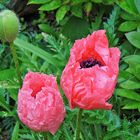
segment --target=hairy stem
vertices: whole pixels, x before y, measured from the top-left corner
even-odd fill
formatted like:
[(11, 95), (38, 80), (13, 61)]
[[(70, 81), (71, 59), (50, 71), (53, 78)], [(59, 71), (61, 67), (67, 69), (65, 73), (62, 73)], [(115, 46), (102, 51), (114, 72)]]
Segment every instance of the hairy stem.
[(81, 109), (79, 109), (77, 115), (76, 129), (76, 136), (75, 140), (80, 140), (80, 132), (81, 122), (82, 114), (83, 110)]
[(43, 132), (42, 135), (43, 133), (44, 140), (51, 140), (49, 132)]
[(15, 65), (16, 71), (18, 78), (18, 80), (21, 88), (22, 83), (21, 72), (20, 74), (19, 63), (18, 58), (16, 52), (16, 50), (13, 43), (14, 42), (10, 43), (10, 47), (13, 57), (13, 58)]

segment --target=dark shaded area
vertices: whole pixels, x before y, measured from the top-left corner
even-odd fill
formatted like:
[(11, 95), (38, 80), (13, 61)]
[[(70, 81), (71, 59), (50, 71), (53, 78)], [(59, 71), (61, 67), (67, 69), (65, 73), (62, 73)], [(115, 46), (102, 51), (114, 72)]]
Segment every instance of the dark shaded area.
[(80, 67), (83, 68), (88, 68), (92, 67), (96, 65), (103, 66), (101, 62), (95, 59), (91, 58), (88, 59), (81, 62), (80, 63)]
[(37, 9), (39, 8), (39, 5), (27, 5), (28, 1), (29, 0), (11, 0), (7, 6), (8, 8), (16, 12), (19, 16), (24, 16), (22, 17), (26, 16), (30, 16), (38, 13)]

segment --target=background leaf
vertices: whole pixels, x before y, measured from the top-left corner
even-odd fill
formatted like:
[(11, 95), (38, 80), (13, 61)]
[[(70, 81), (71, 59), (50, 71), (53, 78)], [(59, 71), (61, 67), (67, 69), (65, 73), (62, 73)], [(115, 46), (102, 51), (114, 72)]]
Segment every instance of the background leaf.
[(134, 31), (132, 32), (130, 32), (125, 34), (129, 42), (137, 48), (140, 48), (140, 42), (139, 35), (140, 37), (140, 32)]

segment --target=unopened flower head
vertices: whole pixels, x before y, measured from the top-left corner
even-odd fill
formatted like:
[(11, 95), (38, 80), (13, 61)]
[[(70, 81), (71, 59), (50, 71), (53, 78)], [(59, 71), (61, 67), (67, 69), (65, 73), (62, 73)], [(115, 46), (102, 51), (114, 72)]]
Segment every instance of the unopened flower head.
[(13, 11), (9, 10), (2, 10), (4, 11), (0, 12), (0, 40), (3, 42), (13, 42), (17, 36), (17, 35), (19, 31), (19, 20), (15, 13)]

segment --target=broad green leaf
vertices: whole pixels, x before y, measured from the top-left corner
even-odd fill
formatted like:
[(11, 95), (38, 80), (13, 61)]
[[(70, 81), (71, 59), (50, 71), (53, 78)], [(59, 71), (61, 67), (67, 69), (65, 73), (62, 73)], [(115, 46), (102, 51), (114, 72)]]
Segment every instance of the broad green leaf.
[(140, 15), (136, 15), (130, 14), (126, 12), (122, 12), (121, 17), (122, 18), (126, 20), (135, 21), (140, 22)]
[(128, 5), (133, 11), (134, 13), (138, 13), (135, 3), (135, 1), (133, 0), (125, 0), (125, 1)]
[(44, 4), (50, 2), (52, 0), (29, 0), (28, 4)]
[(116, 3), (124, 10), (131, 14), (136, 14), (137, 12), (137, 10), (134, 3), (134, 0), (124, 0), (126, 1), (122, 0), (124, 1), (117, 1)]
[(79, 17), (81, 18), (83, 14), (82, 11), (82, 5), (76, 5), (78, 6), (74, 6), (71, 8), (71, 12), (74, 16)]
[(55, 31), (53, 27), (52, 27), (48, 24), (40, 24), (38, 25), (40, 29), (44, 32), (48, 34), (50, 34), (54, 36), (57, 36), (57, 32)]
[(137, 8), (137, 10), (139, 13), (140, 15), (140, 0), (134, 0), (136, 8)]
[(140, 80), (140, 65), (132, 65), (131, 70), (134, 75)]
[(78, 6), (76, 5), (81, 4), (87, 1), (88, 0), (71, 0), (71, 5), (75, 5)]
[(140, 89), (140, 82), (136, 82), (131, 80), (128, 80), (120, 84), (120, 88), (121, 87), (125, 89)]
[(140, 95), (132, 90), (125, 89), (121, 89), (117, 88), (115, 91), (116, 94), (122, 97), (124, 97), (132, 100), (139, 101), (140, 103)]
[(18, 140), (19, 128), (19, 122), (17, 121), (16, 123), (13, 131), (11, 140)]
[(126, 32), (127, 31), (131, 31), (137, 28), (137, 27), (140, 23), (133, 21), (125, 21), (127, 22), (123, 22), (119, 27), (119, 31)]
[[(113, 3), (117, 0), (102, 0), (103, 4), (108, 5), (115, 4)], [(97, 1), (98, 0), (96, 0), (96, 1)]]
[(138, 64), (136, 63), (140, 64), (140, 55), (130, 55), (128, 56), (123, 58), (123, 60), (129, 64), (135, 64), (133, 63)]
[(140, 107), (140, 102), (134, 101), (129, 101), (128, 103), (124, 105), (123, 109), (139, 109)]
[(13, 68), (9, 68), (11, 69), (7, 69), (0, 71), (0, 81), (3, 80), (13, 79), (13, 76), (14, 78), (16, 74), (16, 70)]
[(129, 56), (124, 58), (124, 61), (129, 64), (129, 69), (131, 73), (135, 75), (139, 80), (140, 78), (140, 55), (131, 55)]
[(121, 71), (119, 72), (118, 83), (119, 83), (123, 82), (127, 80), (133, 76), (133, 75), (126, 71)]
[(100, 3), (104, 0), (91, 0), (91, 1), (96, 3)]
[(137, 48), (139, 48), (140, 50), (140, 32), (134, 31), (130, 32), (125, 34), (125, 35), (129, 42)]
[(67, 5), (65, 5), (61, 7), (57, 10), (56, 15), (56, 19), (59, 24), (59, 21), (61, 21), (69, 10), (71, 8)]
[(57, 66), (58, 63), (61, 64), (61, 62), (59, 62), (53, 57), (54, 56), (49, 53), (43, 50), (37, 46), (35, 46), (21, 39), (17, 38), (14, 42), (14, 43), (17, 47), (22, 48), (31, 52), (41, 58), (45, 60), (49, 63), (55, 66)]
[(129, 69), (130, 73), (132, 73), (134, 75), (140, 80), (140, 64), (136, 63), (132, 63), (134, 64), (129, 64)]
[(39, 10), (46, 11), (51, 11), (56, 9), (61, 6), (61, 0), (53, 0), (49, 3), (45, 4), (39, 8)]
[[(128, 40), (124, 41), (119, 47), (121, 50), (121, 55), (123, 59), (125, 57), (123, 56), (128, 56), (132, 54), (134, 54), (134, 53), (136, 49), (137, 48), (133, 47), (134, 46), (130, 44)], [(123, 64), (124, 66), (124, 63)], [(121, 66), (122, 66), (122, 65), (121, 64)]]

